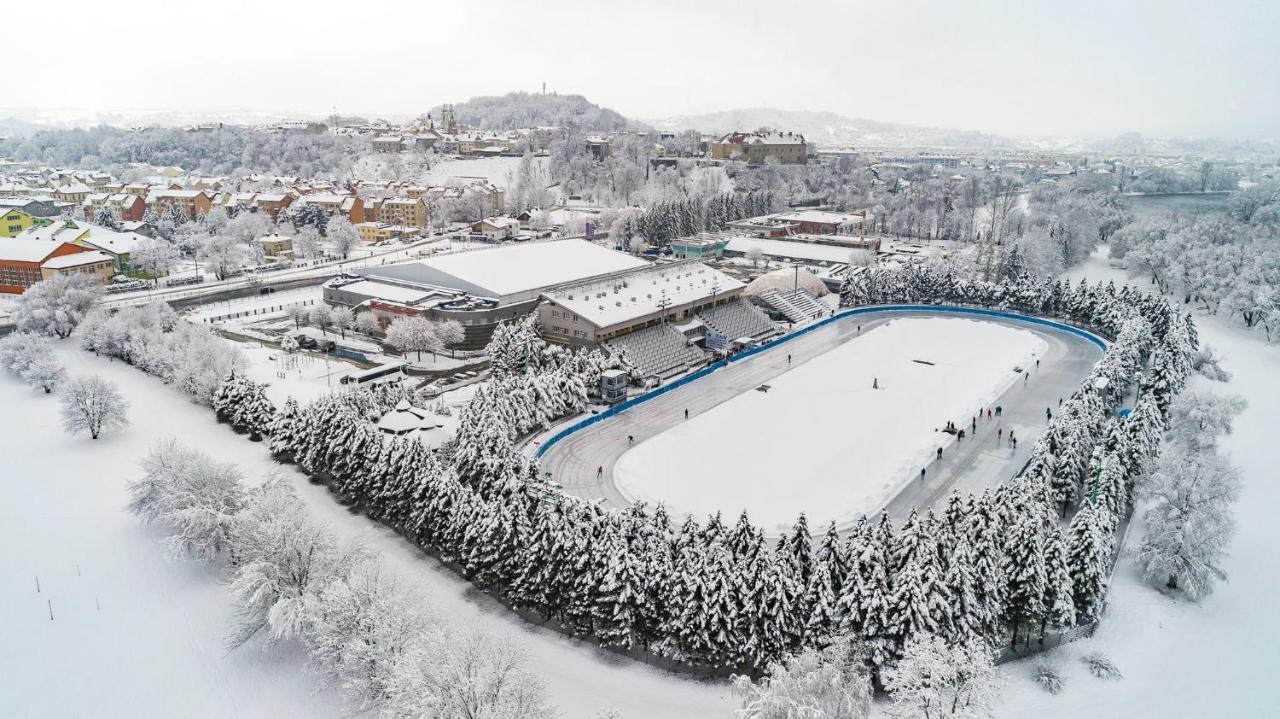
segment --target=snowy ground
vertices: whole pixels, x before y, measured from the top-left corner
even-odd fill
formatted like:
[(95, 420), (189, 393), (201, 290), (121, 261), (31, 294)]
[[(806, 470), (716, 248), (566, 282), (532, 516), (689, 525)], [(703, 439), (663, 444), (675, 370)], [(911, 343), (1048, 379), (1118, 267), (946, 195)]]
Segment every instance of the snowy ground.
[[(483, 158), (461, 159), (454, 158), (438, 160), (419, 180), (426, 184), (435, 185), (448, 184), (453, 178), (468, 177), (483, 177), (501, 189), (506, 189), (508, 184), (508, 174), (514, 175), (522, 158), (516, 157), (487, 157)], [(533, 162), (542, 164), (545, 173), (546, 158), (535, 158)]]
[(929, 462), (940, 443), (937, 429), (950, 420), (961, 423), (1000, 396), (1020, 376), (1014, 369), (1029, 366), (1048, 346), (1030, 331), (992, 323), (956, 318), (902, 318), (868, 332), (769, 381), (769, 392), (749, 391), (639, 444), (621, 457), (613, 470), (624, 492), (633, 498), (664, 502), (675, 513), (736, 515), (744, 507), (759, 526), (789, 525), (803, 511), (815, 527), (879, 510)]
[[(31, 391), (7, 373), (0, 375), (0, 440), (5, 450), (5, 468), (0, 473), (0, 699), (0, 717), (132, 716), (143, 717), (336, 717), (345, 715), (334, 691), (317, 692), (298, 651), (242, 649), (227, 655), (221, 639), (230, 618), (223, 588), (205, 567), (163, 560), (160, 533), (142, 527), (124, 511), (126, 482), (137, 476), (136, 460), (158, 439), (171, 435), (216, 458), (237, 463), (252, 483), (274, 470), (292, 481), (315, 517), (347, 539), (360, 538), (443, 620), (511, 635), (511, 646), (528, 651), (530, 668), (547, 683), (549, 694), (565, 719), (592, 719), (601, 707), (618, 707), (625, 719), (728, 716), (733, 705), (730, 689), (722, 683), (700, 683), (671, 675), (526, 623), (386, 529), (348, 511), (292, 467), (275, 464), (264, 447), (216, 423), (212, 412), (131, 367), (91, 356), (64, 342), (58, 353), (72, 375), (95, 373), (116, 382), (132, 403), (131, 428), (95, 441), (64, 436), (58, 424), (56, 399)], [(49, 622), (46, 600), (52, 600), (55, 621)]]
[[(311, 306), (322, 300), (323, 290), (320, 285), (311, 286), (274, 292), (266, 295), (256, 295), (228, 300), (206, 303), (185, 312), (185, 316), (197, 321), (212, 319), (219, 321), (226, 316), (238, 313), (247, 313), (298, 304)], [(283, 314), (283, 310), (272, 314)]]
[[(1060, 695), (1049, 695), (1028, 679), (1031, 660), (1007, 666), (1011, 681), (999, 716), (1059, 718), (1091, 717), (1275, 717), (1274, 678), (1280, 663), (1280, 614), (1274, 608), (1274, 598), (1280, 594), (1280, 526), (1274, 513), (1280, 505), (1280, 485), (1275, 480), (1275, 428), (1280, 425), (1280, 351), (1264, 343), (1262, 333), (1251, 333), (1222, 317), (1210, 318), (1196, 313), (1201, 340), (1225, 354), (1224, 366), (1235, 375), (1229, 384), (1207, 383), (1211, 390), (1245, 395), (1250, 407), (1236, 420), (1234, 433), (1222, 439), (1220, 446), (1243, 471), (1243, 491), (1235, 512), (1239, 526), (1226, 567), (1231, 579), (1198, 604), (1167, 596), (1143, 582), (1131, 558), (1122, 559), (1115, 576), (1106, 615), (1095, 637), (1059, 648), (1068, 683)], [(1095, 650), (1108, 654), (1125, 676), (1121, 682), (1106, 682), (1090, 677), (1076, 657)], [(1108, 265), (1105, 249), (1069, 277), (1124, 281), (1124, 275)], [(1127, 548), (1131, 551), (1142, 535), (1142, 527), (1135, 525), (1128, 535)], [(1152, 291), (1142, 280), (1132, 280), (1145, 290)]]

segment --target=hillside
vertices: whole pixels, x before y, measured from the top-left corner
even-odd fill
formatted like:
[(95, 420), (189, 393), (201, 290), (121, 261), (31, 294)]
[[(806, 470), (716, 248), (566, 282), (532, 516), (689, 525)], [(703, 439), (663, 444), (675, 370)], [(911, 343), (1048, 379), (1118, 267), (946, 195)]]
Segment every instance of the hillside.
[[(514, 92), (501, 96), (487, 96), (475, 97), (466, 102), (453, 105), (456, 119), (459, 123), (495, 130), (547, 126), (560, 126), (587, 131), (595, 130), (604, 131), (622, 130), (637, 125), (617, 112), (592, 103), (580, 95), (539, 94), (522, 92)], [(443, 106), (432, 108), (433, 117), (438, 117)]]
[(679, 131), (693, 129), (713, 134), (739, 130), (753, 130), (766, 127), (803, 133), (807, 139), (820, 145), (874, 145), (973, 148), (1017, 145), (1013, 140), (980, 132), (889, 123), (840, 115), (832, 112), (787, 110), (757, 107), (736, 109), (706, 114), (650, 120), (650, 124), (662, 130)]

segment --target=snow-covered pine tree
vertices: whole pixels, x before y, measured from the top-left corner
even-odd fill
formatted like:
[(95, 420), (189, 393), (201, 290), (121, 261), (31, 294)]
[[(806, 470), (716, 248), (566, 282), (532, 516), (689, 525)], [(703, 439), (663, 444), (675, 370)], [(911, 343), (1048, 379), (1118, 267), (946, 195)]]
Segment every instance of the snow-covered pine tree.
[(930, 534), (931, 522), (927, 519), (921, 519), (914, 510), (898, 530), (891, 551), (891, 592), (888, 603), (887, 617), (888, 621), (887, 632), (891, 652), (896, 656), (908, 639), (919, 633), (931, 634), (936, 633), (947, 613), (946, 596), (940, 584), (942, 580), (938, 565), (936, 539)]
[(1012, 634), (1012, 644), (1016, 645), (1019, 631), (1026, 630), (1029, 643), (1031, 628), (1038, 626), (1045, 616), (1047, 609), (1044, 604), (1047, 584), (1049, 580), (1045, 554), (1044, 523), (1038, 513), (1028, 513), (1015, 519), (1005, 540), (1002, 571), (1006, 582), (1005, 597), (1005, 618)]
[(807, 585), (813, 570), (813, 560), (812, 538), (805, 513), (801, 512), (794, 525), (788, 546), (790, 550), (795, 577), (803, 585)]
[(597, 589), (595, 632), (602, 644), (627, 649), (646, 644), (646, 639), (641, 632), (647, 601), (647, 578), (644, 571), (643, 557), (637, 555), (620, 534), (610, 532), (602, 543), (602, 554), (610, 558)]
[(1045, 596), (1043, 602), (1045, 614), (1041, 621), (1041, 637), (1048, 627), (1059, 630), (1073, 626), (1076, 622), (1076, 618), (1073, 597), (1073, 585), (1068, 564), (1066, 545), (1061, 533), (1055, 525), (1045, 529), (1045, 565), (1046, 573)]
[(1093, 622), (1099, 618), (1105, 602), (1110, 576), (1110, 570), (1114, 539), (1112, 517), (1109, 511), (1086, 500), (1074, 517), (1070, 526), (1067, 553), (1067, 560), (1077, 621), (1084, 623)]

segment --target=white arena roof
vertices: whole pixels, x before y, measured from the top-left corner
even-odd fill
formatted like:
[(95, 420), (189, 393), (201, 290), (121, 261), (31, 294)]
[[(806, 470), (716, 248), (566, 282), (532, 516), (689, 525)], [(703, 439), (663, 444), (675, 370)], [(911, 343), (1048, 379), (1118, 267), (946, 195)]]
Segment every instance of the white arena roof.
[(493, 248), (438, 255), (422, 261), (361, 270), (356, 273), (373, 278), (385, 278), (456, 289), (475, 295), (495, 298), (507, 303), (536, 299), (546, 288), (567, 283), (583, 281), (650, 265), (645, 260), (580, 239), (568, 239), (500, 246)]

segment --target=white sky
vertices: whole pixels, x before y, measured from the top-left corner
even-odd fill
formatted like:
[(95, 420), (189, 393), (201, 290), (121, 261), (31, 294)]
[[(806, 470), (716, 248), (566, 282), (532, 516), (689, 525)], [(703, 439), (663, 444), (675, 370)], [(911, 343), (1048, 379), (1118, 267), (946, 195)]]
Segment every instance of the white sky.
[(757, 106), (830, 111), (871, 119), (1019, 134), (1141, 131), (1150, 134), (1213, 134), (1280, 137), (1280, 1), (1184, 0), (888, 1), (632, 0), (628, 2), (557, 0), (487, 0), (483, 2), (276, 0), (206, 2), (139, 0), (124, 3), (78, 0), (49, 4), (14, 0), (5, 9), (5, 55), (34, 76), (11, 87), (0, 106), (46, 109), (56, 108), (277, 111), (417, 114), (436, 104), (518, 89), (577, 93), (633, 117), (649, 118)]

